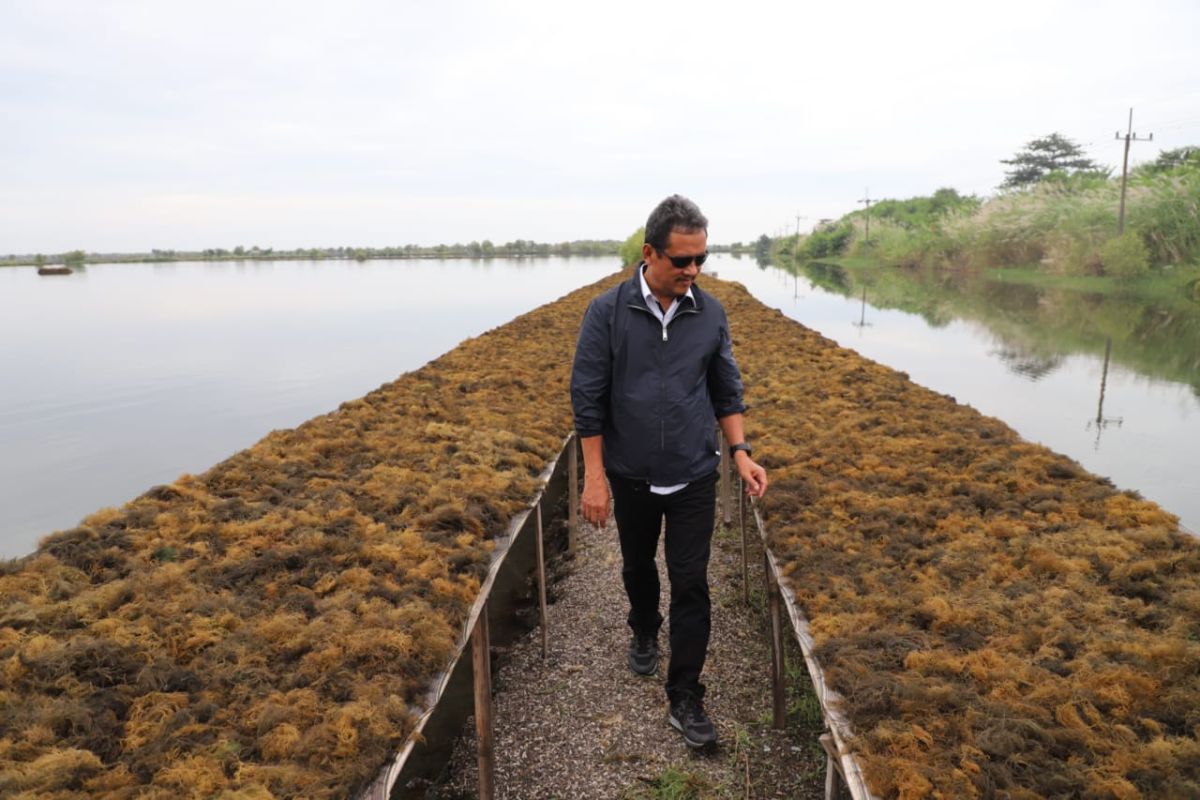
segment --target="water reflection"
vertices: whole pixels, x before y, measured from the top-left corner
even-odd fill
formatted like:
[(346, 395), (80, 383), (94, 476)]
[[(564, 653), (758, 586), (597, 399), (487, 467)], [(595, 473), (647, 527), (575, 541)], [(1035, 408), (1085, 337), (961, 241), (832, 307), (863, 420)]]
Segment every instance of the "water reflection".
[(1036, 382), (1060, 367), (1066, 355), (1085, 352), (1099, 358), (1116, 343), (1116, 363), (1145, 375), (1185, 383), (1200, 397), (1200, 306), (1183, 291), (1140, 296), (1130, 291), (1104, 293), (1050, 288), (954, 271), (850, 270), (834, 264), (816, 263), (804, 265), (803, 274), (815, 285), (849, 297), (871, 287), (872, 305), (915, 313), (935, 327), (943, 327), (959, 317), (983, 322), (1002, 343), (995, 353), (1014, 372)]
[(1102, 431), (1110, 425), (1121, 426), (1124, 421), (1122, 417), (1115, 417), (1111, 418), (1104, 415), (1104, 404), (1112, 346), (1112, 341), (1109, 337), (1106, 342), (1104, 362), (1101, 379), (1097, 413), (1094, 421), (1090, 420), (1088, 424), (1089, 429), (1094, 427), (1096, 434), (1094, 449), (1099, 450)]
[(1037, 381), (1050, 374), (1063, 363), (1063, 357), (1057, 354), (1045, 356), (1030, 352), (1016, 346), (1005, 346), (993, 350), (991, 354), (996, 356), (1012, 373), (1029, 379), (1033, 381)]
[(1200, 493), (1195, 492), (1194, 475), (1200, 474), (1200, 328), (1200, 301), (1181, 289), (1157, 288), (1141, 295), (1129, 290), (1111, 293), (1050, 288), (1016, 280), (994, 279), (960, 273), (887, 269), (849, 269), (830, 263), (790, 264), (749, 270), (731, 261), (715, 263), (722, 277), (743, 282), (759, 299), (862, 355), (908, 373), (913, 380), (1007, 422), (1028, 440), (1044, 444), (1081, 462), (1090, 471), (1109, 477), (1121, 488), (1137, 490), (1180, 516), (1187, 527), (1200, 530)]
[(867, 289), (864, 285), (862, 292), (860, 311), (860, 321), (851, 323), (860, 329), (873, 325), (873, 323), (866, 322), (865, 318), (867, 303)]

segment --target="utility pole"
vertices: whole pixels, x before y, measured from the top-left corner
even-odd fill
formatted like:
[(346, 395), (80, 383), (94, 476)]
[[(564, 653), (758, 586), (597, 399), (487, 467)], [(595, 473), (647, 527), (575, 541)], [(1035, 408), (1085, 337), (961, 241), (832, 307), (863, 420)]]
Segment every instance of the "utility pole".
[(865, 205), (866, 214), (865, 217), (866, 222), (865, 239), (867, 244), (869, 244), (869, 228), (870, 216), (869, 211), (871, 203), (875, 202), (869, 198), (869, 189), (865, 189), (865, 198), (856, 201)]
[[(1153, 132), (1148, 138), (1144, 137), (1139, 138), (1132, 130), (1132, 121), (1133, 109), (1130, 107), (1127, 133), (1124, 137), (1124, 154), (1121, 185), (1120, 202), (1118, 224), (1118, 236), (1123, 235), (1124, 229), (1126, 192), (1128, 165), (1130, 147), (1131, 141), (1153, 141)], [(1118, 130), (1115, 135), (1115, 139), (1120, 140), (1122, 137)]]
[(796, 239), (793, 248), (793, 263), (794, 265), (798, 264), (800, 247), (800, 221), (803, 219), (807, 219), (807, 217), (796, 213), (795, 217), (796, 221)]

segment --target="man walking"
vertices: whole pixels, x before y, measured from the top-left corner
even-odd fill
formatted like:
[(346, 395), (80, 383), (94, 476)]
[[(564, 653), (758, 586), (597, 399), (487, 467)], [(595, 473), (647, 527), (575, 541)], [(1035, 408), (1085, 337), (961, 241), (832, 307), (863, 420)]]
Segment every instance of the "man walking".
[(635, 674), (653, 675), (658, 666), (659, 580), (655, 561), (659, 536), (665, 518), (665, 557), (670, 586), (669, 628), (671, 656), (666, 683), (671, 722), (691, 748), (708, 748), (716, 745), (716, 730), (702, 708), (705, 688), (700, 682), (710, 633), (710, 601), (707, 572), (713, 530), (718, 463), (714, 420), (719, 423), (749, 495), (761, 497), (768, 486), (765, 470), (751, 459), (751, 449), (744, 441), (742, 387), (723, 306), (694, 283), (707, 256), (707, 220), (692, 201), (675, 194), (658, 204), (647, 220), (641, 261), (629, 280), (593, 299), (584, 317), (573, 365), (571, 391), (576, 430), (583, 448), (585, 472), (582, 512), (586, 520), (600, 527), (608, 519), (610, 494), (623, 558), (622, 576), (630, 607), (628, 623), (633, 632), (627, 660)]

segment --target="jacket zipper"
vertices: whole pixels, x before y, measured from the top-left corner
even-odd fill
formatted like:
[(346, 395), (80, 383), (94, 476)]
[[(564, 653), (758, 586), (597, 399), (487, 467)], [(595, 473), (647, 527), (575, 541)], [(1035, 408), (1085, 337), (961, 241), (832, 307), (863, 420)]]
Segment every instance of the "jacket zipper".
[[(665, 353), (660, 353), (659, 367), (660, 379), (660, 411), (659, 415), (660, 433), (660, 457), (665, 448), (665, 409), (666, 403), (665, 392), (666, 388), (665, 373)], [(646, 307), (630, 303), (629, 308), (639, 310), (650, 315), (653, 319), (661, 324), (661, 320)], [(662, 324), (662, 341), (665, 345), (668, 341), (667, 326)]]
[[(685, 314), (696, 314), (700, 313), (698, 309), (690, 308), (685, 309), (681, 308), (676, 313), (670, 322), (673, 322), (681, 316)], [(667, 335), (664, 327), (664, 333), (663, 340), (667, 341)]]
[[(665, 351), (660, 358), (660, 415), (660, 452), (665, 451), (665, 409), (666, 403), (665, 392), (666, 388), (665, 373)], [(695, 308), (679, 308), (670, 321), (673, 322), (684, 314), (696, 314), (700, 311)], [(628, 304), (629, 308), (639, 310), (651, 315), (657, 321), (662, 322), (648, 308), (634, 304)], [(662, 324), (662, 341), (665, 345), (669, 340), (668, 328), (670, 323)]]

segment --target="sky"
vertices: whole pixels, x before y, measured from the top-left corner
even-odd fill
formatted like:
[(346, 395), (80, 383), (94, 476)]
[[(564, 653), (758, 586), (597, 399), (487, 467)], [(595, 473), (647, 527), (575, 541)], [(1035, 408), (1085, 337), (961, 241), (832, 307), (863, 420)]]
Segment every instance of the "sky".
[(0, 253), (116, 252), (249, 246), (282, 248), (626, 238), (669, 193), (689, 195), (706, 212), (712, 242), (747, 241), (846, 214), (864, 197), (902, 199), (946, 186), (987, 197), (1003, 181), (1004, 159), (1038, 136), (1058, 131), (1119, 172), (1127, 116), (1134, 108), (1134, 131), (1155, 140), (1132, 145), (1131, 164), (1151, 160), (1163, 149), (1200, 143), (1200, 4), (1194, 0), (1054, 2), (704, 2), (428, 1), (354, 2), (0, 0)]

